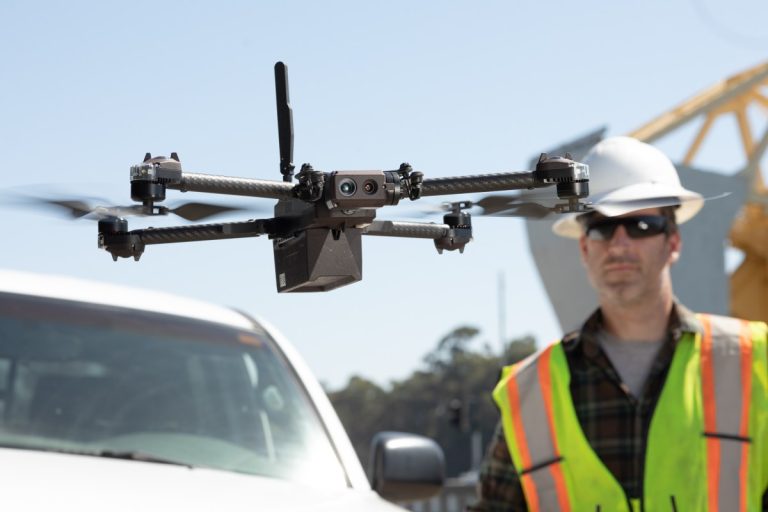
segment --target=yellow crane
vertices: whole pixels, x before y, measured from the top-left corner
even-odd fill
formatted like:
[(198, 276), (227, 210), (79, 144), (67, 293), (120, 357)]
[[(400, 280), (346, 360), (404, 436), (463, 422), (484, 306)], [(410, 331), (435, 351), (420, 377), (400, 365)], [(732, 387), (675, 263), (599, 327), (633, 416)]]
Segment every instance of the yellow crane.
[(715, 123), (724, 118), (734, 115), (746, 161), (746, 166), (735, 175), (733, 179), (744, 179), (749, 183), (747, 199), (730, 232), (730, 244), (744, 252), (744, 260), (730, 277), (730, 309), (734, 316), (750, 319), (768, 321), (768, 208), (768, 194), (759, 164), (768, 146), (768, 126), (758, 141), (753, 135), (749, 113), (755, 110), (768, 115), (768, 61), (725, 79), (719, 82), (650, 121), (627, 135), (650, 143), (690, 123), (701, 122), (700, 126), (683, 159), (684, 165), (691, 165)]

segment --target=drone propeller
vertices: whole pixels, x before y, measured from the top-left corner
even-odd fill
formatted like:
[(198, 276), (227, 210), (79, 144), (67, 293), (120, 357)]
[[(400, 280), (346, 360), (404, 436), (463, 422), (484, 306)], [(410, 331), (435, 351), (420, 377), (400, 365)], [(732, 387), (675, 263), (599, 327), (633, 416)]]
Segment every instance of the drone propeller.
[[(536, 219), (544, 218), (555, 212), (554, 203), (551, 199), (544, 201), (544, 195), (541, 196), (542, 202), (536, 202), (539, 196), (532, 198), (525, 196), (507, 194), (509, 195), (487, 195), (478, 200), (455, 202), (445, 202), (438, 204), (420, 204), (417, 208), (401, 211), (400, 215), (413, 218), (421, 218), (454, 212), (461, 210), (466, 210), (473, 215), (484, 216), (503, 216)], [(552, 207), (540, 203), (552, 202)]]
[[(64, 211), (68, 217), (73, 219), (84, 218), (95, 220), (132, 216), (151, 216), (173, 214), (190, 221), (199, 221), (217, 215), (230, 212), (245, 210), (241, 207), (197, 202), (184, 203), (174, 208), (162, 206), (156, 206), (150, 211), (144, 205), (118, 206), (105, 206), (91, 203), (84, 199), (70, 199), (46, 198), (30, 196), (24, 196), (21, 202), (54, 207)], [(99, 199), (91, 199), (103, 204), (107, 202)]]
[(172, 213), (186, 220), (193, 221), (198, 221), (206, 218), (225, 213), (245, 210), (241, 207), (214, 204), (208, 203), (190, 202), (168, 210), (168, 213)]
[(92, 205), (83, 200), (78, 199), (74, 200), (35, 198), (28, 198), (29, 202), (57, 207), (67, 213), (72, 219), (76, 219), (91, 216), (91, 218), (123, 217), (143, 214), (142, 207), (138, 205), (122, 207), (114, 206), (109, 207)]
[[(524, 217), (531, 219), (543, 219), (554, 218), (559, 210), (552, 202), (552, 198), (547, 198), (535, 193), (525, 193), (517, 195), (489, 195), (472, 203), (484, 209), (479, 215)], [(702, 198), (698, 197), (665, 197), (620, 201), (600, 201), (600, 209), (608, 215), (618, 215), (625, 212), (668, 206), (675, 206), (692, 201), (709, 200), (722, 198), (728, 196), (730, 192)], [(587, 207), (591, 208), (592, 204), (586, 200)]]
[(532, 201), (528, 198), (521, 195), (488, 195), (472, 203), (482, 209), (479, 215), (490, 216), (498, 216), (521, 217), (535, 219), (543, 219), (556, 211), (551, 207)]

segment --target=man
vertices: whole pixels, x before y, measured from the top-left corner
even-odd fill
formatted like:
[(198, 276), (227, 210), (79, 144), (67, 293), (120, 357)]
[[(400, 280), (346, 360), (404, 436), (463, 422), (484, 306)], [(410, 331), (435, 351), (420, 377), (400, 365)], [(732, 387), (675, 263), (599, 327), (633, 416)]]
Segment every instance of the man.
[(630, 138), (616, 137), (599, 142), (584, 159), (590, 166), (593, 212), (561, 218), (552, 228), (559, 235), (579, 239), (580, 256), (598, 297), (599, 309), (576, 331), (517, 365), (506, 369), (493, 395), (503, 418), (481, 474), (476, 511), (697, 511), (724, 512), (768, 510), (768, 354), (765, 324), (709, 315), (695, 315), (675, 300), (669, 270), (678, 258), (683, 244), (677, 226), (694, 216), (702, 206), (703, 197), (682, 187), (673, 164), (658, 149)]

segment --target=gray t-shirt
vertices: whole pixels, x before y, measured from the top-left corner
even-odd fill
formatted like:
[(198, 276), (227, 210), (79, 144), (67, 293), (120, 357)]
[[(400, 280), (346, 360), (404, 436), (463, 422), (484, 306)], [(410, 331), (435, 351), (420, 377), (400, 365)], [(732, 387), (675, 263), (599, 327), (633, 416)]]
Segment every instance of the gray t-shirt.
[(622, 381), (634, 397), (640, 398), (646, 381), (656, 356), (664, 342), (664, 339), (656, 341), (630, 341), (622, 340), (611, 335), (601, 328), (597, 334), (597, 340), (613, 365)]

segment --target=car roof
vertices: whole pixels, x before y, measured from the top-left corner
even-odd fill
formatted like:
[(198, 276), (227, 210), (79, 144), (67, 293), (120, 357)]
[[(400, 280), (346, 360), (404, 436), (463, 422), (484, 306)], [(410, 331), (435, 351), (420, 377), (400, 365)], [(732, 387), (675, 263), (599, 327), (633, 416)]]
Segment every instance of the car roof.
[(20, 294), (90, 303), (180, 316), (220, 323), (239, 328), (253, 329), (253, 321), (237, 311), (210, 303), (162, 292), (147, 290), (133, 287), (58, 275), (52, 275), (12, 270), (0, 269), (0, 292)]

